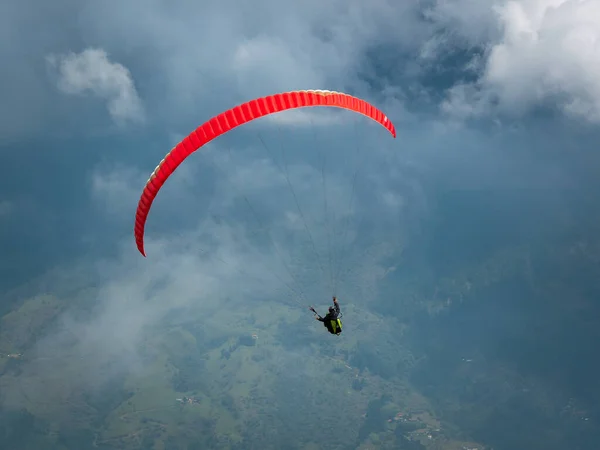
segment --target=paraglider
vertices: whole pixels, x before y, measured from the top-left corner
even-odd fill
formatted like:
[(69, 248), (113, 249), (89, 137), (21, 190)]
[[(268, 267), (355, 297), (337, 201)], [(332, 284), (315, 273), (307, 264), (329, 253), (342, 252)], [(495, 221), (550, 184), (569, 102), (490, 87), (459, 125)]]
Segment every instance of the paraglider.
[(311, 305), (309, 308), (315, 315), (315, 319), (323, 323), (326, 329), (331, 333), (339, 336), (342, 331), (342, 324), (340, 319), (341, 315), (339, 303), (336, 296), (333, 296), (333, 307), (328, 307), (328, 313), (323, 317), (318, 314), (315, 309)]
[(159, 164), (152, 173), (143, 190), (137, 207), (134, 230), (135, 239), (138, 250), (145, 258), (144, 239), (145, 225), (152, 204), (159, 191), (169, 177), (186, 158), (201, 147), (219, 136), (243, 124), (267, 115), (291, 109), (318, 106), (336, 107), (357, 112), (377, 122), (387, 129), (394, 138), (396, 137), (395, 127), (384, 113), (366, 101), (344, 93), (322, 90), (304, 90), (280, 93), (252, 100), (229, 109), (214, 117), (200, 126), (174, 147)]

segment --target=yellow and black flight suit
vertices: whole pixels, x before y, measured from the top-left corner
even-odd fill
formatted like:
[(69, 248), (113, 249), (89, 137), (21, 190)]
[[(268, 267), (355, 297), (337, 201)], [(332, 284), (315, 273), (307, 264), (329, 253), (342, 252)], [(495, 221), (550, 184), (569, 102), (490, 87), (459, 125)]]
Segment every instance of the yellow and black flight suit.
[(321, 321), (330, 333), (338, 335), (342, 332), (342, 324), (339, 318), (340, 310), (339, 304), (334, 300), (334, 307), (330, 307), (329, 311), (325, 317), (321, 317), (315, 312), (317, 315), (317, 320)]

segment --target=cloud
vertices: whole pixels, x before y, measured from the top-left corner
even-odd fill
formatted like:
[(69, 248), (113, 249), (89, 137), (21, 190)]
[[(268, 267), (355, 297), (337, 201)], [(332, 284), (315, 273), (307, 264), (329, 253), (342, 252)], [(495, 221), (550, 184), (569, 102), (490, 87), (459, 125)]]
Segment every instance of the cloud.
[(79, 53), (71, 53), (60, 55), (48, 55), (47, 62), (58, 71), (58, 87), (62, 92), (72, 95), (82, 95), (90, 93), (106, 101), (110, 116), (118, 123), (123, 123), (129, 121), (141, 121), (145, 118), (142, 103), (138, 95), (130, 71), (121, 64), (110, 61), (105, 50), (94, 48), (88, 48)]
[[(567, 169), (556, 161), (556, 171), (541, 170), (545, 162), (519, 159), (498, 150), (510, 147), (525, 152), (529, 138), (524, 131), (493, 140), (478, 130), (450, 129), (443, 118), (433, 124), (405, 113), (399, 102), (421, 108), (423, 84), (435, 74), (435, 100), (452, 84), (443, 109), (462, 118), (494, 113), (525, 114), (536, 105), (554, 102), (576, 117), (594, 102), (576, 89), (596, 83), (590, 66), (573, 73), (557, 59), (567, 51), (558, 44), (558, 55), (549, 55), (549, 48), (580, 26), (570, 12), (552, 13), (545, 2), (495, 3), (473, 0), (439, 1), (422, 16), (421, 2), (343, 0), (292, 2), (179, 2), (173, 3), (106, 0), (74, 2), (61, 36), (34, 53), (40, 64), (49, 53), (62, 95), (51, 87), (62, 113), (54, 118), (67, 138), (59, 141), (45, 135), (53, 151), (32, 159), (29, 151), (11, 151), (19, 162), (2, 183), (26, 168), (29, 178), (6, 184), (17, 193), (30, 188), (36, 204), (55, 197), (67, 204), (42, 223), (47, 228), (75, 230), (63, 239), (45, 239), (43, 253), (57, 255), (84, 232), (87, 240), (101, 245), (77, 248), (85, 266), (87, 291), (70, 281), (56, 289), (67, 307), (52, 329), (46, 327), (35, 347), (25, 349), (28, 358), (58, 355), (52, 363), (23, 363), (24, 378), (54, 364), (52, 374), (64, 375), (48, 388), (48, 377), (39, 377), (39, 392), (49, 396), (67, 389), (64, 381), (88, 383), (104, 380), (117, 373), (150, 370), (147, 357), (165, 342), (163, 331), (185, 320), (196, 320), (209, 338), (237, 333), (259, 325), (266, 329), (301, 316), (301, 326), (315, 331), (314, 340), (290, 336), (301, 347), (326, 337), (306, 314), (305, 303), (327, 301), (330, 289), (330, 254), (340, 270), (336, 285), (342, 302), (358, 309), (348, 314), (350, 335), (362, 340), (372, 332), (374, 345), (389, 338), (393, 323), (388, 310), (377, 325), (365, 326), (360, 310), (381, 303), (383, 289), (391, 300), (404, 295), (394, 276), (421, 279), (420, 268), (433, 272), (442, 254), (438, 251), (433, 214), (451, 206), (456, 192), (490, 191), (480, 215), (500, 201), (494, 194), (508, 187), (552, 189), (551, 197), (571, 180)], [(219, 138), (181, 165), (155, 200), (146, 231), (148, 259), (137, 254), (132, 234), (133, 217), (141, 191), (151, 171), (171, 147), (206, 119), (240, 102), (276, 91), (305, 88), (337, 89), (372, 100), (396, 123), (400, 138), (393, 141), (382, 128), (363, 117), (316, 108), (274, 115), (255, 126), (249, 124)], [(105, 101), (112, 117), (120, 123), (144, 120), (153, 124), (133, 139), (111, 136), (72, 137), (73, 121), (59, 119), (78, 115), (71, 96), (90, 94)], [(64, 172), (83, 174), (63, 189), (47, 181), (33, 190), (37, 169), (64, 181)], [(70, 352), (92, 361), (82, 373), (74, 374), (62, 367)], [(11, 44), (23, 41), (35, 27), (19, 25), (11, 28)], [(301, 359), (294, 353), (273, 345), (272, 358)], [(459, 228), (468, 227), (474, 210), (464, 210)], [(407, 243), (412, 253), (403, 266), (401, 250)], [(533, 133), (550, 141), (559, 133)], [(81, 152), (82, 144), (101, 151)], [(321, 153), (327, 156), (323, 180)], [(68, 49), (92, 47), (77, 54)], [(39, 209), (32, 208), (31, 217), (39, 218)], [(446, 77), (448, 66), (458, 75)], [(435, 258), (425, 257), (429, 245)], [(464, 52), (463, 59), (446, 58)], [(583, 106), (572, 101), (577, 98), (587, 101)], [(556, 139), (551, 148), (563, 150)], [(29, 78), (36, 70), (22, 70)], [(303, 289), (303, 297), (289, 290)]]
[(104, 168), (97, 168), (93, 173), (91, 179), (91, 187), (93, 199), (101, 204), (108, 214), (119, 214), (134, 211), (147, 177), (138, 170), (129, 167), (119, 166), (118, 167)]
[[(102, 210), (102, 216), (122, 221), (125, 216), (129, 220), (137, 207), (142, 191), (152, 171), (143, 172), (139, 167), (126, 165), (122, 163), (114, 163), (112, 164), (99, 164), (92, 171), (89, 181), (90, 194), (94, 204)], [(166, 202), (170, 202), (175, 200), (184, 201), (190, 193), (189, 190), (193, 183), (194, 170), (192, 165), (181, 165), (170, 179), (167, 187), (160, 197), (166, 197)]]
[(323, 86), (325, 81), (323, 76), (313, 67), (311, 55), (305, 43), (295, 48), (291, 47), (288, 42), (277, 38), (262, 35), (239, 44), (232, 56), (232, 73), (236, 73), (238, 83), (243, 90), (250, 90), (259, 83), (263, 83), (265, 79), (270, 81), (270, 89), (275, 92), (306, 88), (313, 86)]
[(432, 37), (426, 40), (422, 49), (426, 50), (423, 56), (433, 55), (434, 47), (450, 44), (457, 45), (457, 40), (462, 41), (462, 45), (473, 47), (486, 43), (499, 36), (500, 31), (492, 9), (497, 1), (461, 0), (438, 0), (424, 10), (423, 14), (427, 21), (432, 24), (435, 31)]
[[(188, 161), (179, 168), (172, 182), (166, 184), (152, 212), (152, 224), (146, 235), (148, 258), (142, 258), (136, 251), (130, 231), (132, 216), (147, 175), (135, 167), (122, 164), (97, 166), (90, 175), (90, 196), (103, 215), (127, 224), (128, 237), (112, 245), (120, 248), (117, 256), (85, 263), (97, 288), (79, 303), (75, 302), (59, 317), (56, 327), (28, 354), (33, 359), (52, 354), (62, 359), (65, 349), (81, 358), (93, 357), (83, 377), (74, 383), (96, 383), (122, 372), (140, 372), (148, 369), (143, 356), (151, 334), (159, 338), (159, 331), (191, 317), (198, 318), (212, 335), (233, 332), (214, 318), (225, 305), (231, 317), (237, 317), (244, 328), (253, 312), (274, 300), (280, 304), (281, 312), (298, 312), (298, 304), (303, 308), (329, 290), (328, 239), (332, 237), (338, 257), (345, 256), (339, 272), (348, 282), (340, 284), (340, 294), (346, 296), (347, 302), (368, 303), (376, 297), (378, 282), (387, 270), (380, 261), (397, 248), (390, 245), (398, 228), (386, 235), (381, 228), (376, 244), (357, 240), (357, 223), (344, 223), (346, 219), (364, 214), (364, 201), (378, 193), (363, 194), (381, 186), (369, 183), (357, 184), (353, 209), (348, 209), (353, 179), (351, 175), (362, 159), (350, 154), (345, 173), (332, 158), (326, 176), (330, 218), (324, 207), (324, 187), (320, 165), (312, 166), (306, 158), (312, 154), (290, 151), (287, 172), (302, 211), (301, 215), (294, 201), (283, 167), (265, 155), (264, 149), (255, 141), (239, 140), (233, 151), (213, 145), (198, 157), (199, 163)], [(180, 227), (177, 214), (166, 217), (161, 209), (167, 203), (193, 223), (191, 227)], [(211, 165), (216, 178), (201, 188), (193, 184)], [(48, 371), (56, 363), (43, 359), (24, 371)], [(386, 191), (382, 198), (384, 203), (400, 193)], [(155, 219), (169, 222), (169, 229), (157, 228)], [(291, 130), (290, 142), (303, 130)], [(376, 220), (381, 223), (387, 219), (383, 211)], [(354, 243), (357, 247), (351, 256), (347, 250)], [(315, 256), (311, 241), (315, 244), (319, 259)], [(82, 314), (81, 309), (87, 310), (91, 302), (92, 310)], [(30, 384), (27, 388), (32, 393), (36, 388)], [(311, 152), (324, 150), (312, 147)]]
[[(356, 78), (356, 68), (363, 63), (364, 51), (380, 41), (384, 33), (405, 49), (416, 47), (423, 32), (417, 21), (418, 2), (398, 4), (384, 0), (371, 1), (368, 5), (358, 0), (325, 2), (312, 0), (299, 4), (283, 3), (272, 0), (263, 0), (259, 5), (231, 1), (215, 4), (203, 2), (172, 5), (166, 14), (160, 2), (142, 3), (137, 1), (121, 2), (86, 3), (81, 14), (82, 33), (92, 42), (102, 42), (103, 47), (123, 61), (131, 60), (154, 73), (147, 86), (157, 90), (144, 97), (150, 113), (165, 116), (165, 120), (188, 120), (207, 108), (216, 114), (230, 105), (274, 92), (297, 89), (318, 89), (347, 90), (351, 85), (360, 89), (361, 83)], [(159, 93), (160, 97), (150, 98)]]
[[(70, 299), (69, 305), (29, 350), (20, 380), (14, 380), (14, 386), (4, 400), (5, 405), (18, 405), (25, 401), (62, 403), (77, 396), (81, 387), (90, 388), (99, 387), (119, 376), (138, 376), (154, 372), (154, 359), (148, 356), (166, 343), (165, 334), (179, 324), (192, 321), (205, 330), (208, 341), (224, 335), (228, 338), (240, 335), (251, 326), (253, 308), (264, 299), (280, 295), (280, 307), (294, 306), (285, 288), (274, 275), (286, 276), (273, 260), (273, 256), (250, 246), (244, 237), (244, 230), (207, 220), (202, 222), (198, 231), (164, 237), (153, 245), (152, 258), (145, 259), (132, 252), (125, 241), (118, 259), (102, 260), (80, 266), (95, 282), (98, 287)], [(207, 251), (205, 237), (217, 242), (215, 251)], [(217, 317), (224, 307), (226, 301), (227, 320)], [(199, 339), (197, 349), (202, 350), (206, 343)], [(58, 294), (70, 286), (58, 287)], [(65, 378), (69, 379), (69, 389), (65, 388)], [(230, 321), (236, 321), (237, 326), (232, 329)]]
[(538, 107), (555, 107), (568, 115), (594, 123), (600, 123), (600, 5), (597, 1), (561, 0), (548, 0), (503, 2), (490, 5), (500, 33), (497, 39), (489, 42), (482, 73), (475, 83), (460, 83), (449, 90), (447, 99), (442, 105), (443, 111), (459, 117), (469, 117), (496, 111), (506, 115), (520, 117)]
[[(347, 156), (347, 167), (341, 168), (335, 156), (330, 155), (322, 173), (320, 159), (315, 166), (307, 161), (327, 151), (324, 141), (317, 139), (317, 146), (311, 138), (312, 147), (300, 154), (295, 149), (286, 149), (285, 164), (278, 147), (266, 151), (263, 145), (251, 140), (256, 145), (244, 146), (242, 151), (233, 151), (215, 146), (201, 157), (211, 162), (215, 171), (215, 182), (207, 214), (215, 215), (226, 223), (243, 226), (252, 237), (253, 245), (272, 253), (285, 274), (291, 277), (290, 271), (295, 273), (293, 283), (296, 289), (299, 282), (303, 291), (310, 297), (331, 289), (330, 282), (326, 277), (331, 276), (328, 258), (334, 258), (347, 250), (356, 236), (357, 216), (361, 215), (364, 209), (356, 192), (370, 191), (371, 186), (367, 184), (355, 186), (354, 198), (351, 206), (353, 172), (361, 160), (353, 155)], [(293, 140), (298, 131), (281, 138)], [(352, 266), (356, 261), (347, 259), (346, 266)], [(335, 270), (340, 263), (337, 259), (332, 262)], [(386, 240), (387, 236), (379, 235), (380, 242)], [(197, 204), (202, 194), (197, 191)]]

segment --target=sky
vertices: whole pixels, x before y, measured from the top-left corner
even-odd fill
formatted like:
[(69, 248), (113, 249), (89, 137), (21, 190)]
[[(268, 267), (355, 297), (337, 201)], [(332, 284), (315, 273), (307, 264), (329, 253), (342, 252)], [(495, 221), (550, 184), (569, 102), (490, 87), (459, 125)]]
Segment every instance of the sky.
[[(116, 370), (143, 367), (140, 349), (146, 329), (195, 314), (208, 316), (223, 308), (248, 313), (261, 301), (284, 303), (294, 315), (309, 303), (322, 310), (335, 292), (344, 304), (387, 318), (378, 303), (394, 303), (382, 281), (389, 273), (437, 277), (448, 275), (459, 265), (479, 262), (507, 246), (559, 240), (567, 232), (589, 233), (597, 222), (597, 143), (600, 136), (600, 3), (592, 0), (517, 0), (341, 1), (145, 1), (27, 0), (0, 4), (0, 99), (0, 153), (5, 174), (0, 179), (0, 284), (7, 309), (16, 292), (65, 294), (94, 286), (94, 307), (84, 312), (77, 301), (60, 314), (55, 328), (35, 345), (41, 355), (74, 340), (81, 355), (93, 353), (98, 367), (107, 361), (121, 361)], [(190, 157), (166, 183), (152, 209), (146, 230), (147, 259), (137, 253), (133, 236), (134, 214), (143, 186), (156, 165), (176, 143), (209, 118), (237, 104), (263, 95), (297, 89), (326, 89), (346, 92), (366, 99), (385, 112), (397, 128), (396, 140), (365, 118), (330, 110), (298, 110), (263, 119), (222, 137)], [(92, 363), (87, 381), (106, 375)], [(218, 334), (220, 325), (207, 323)]]

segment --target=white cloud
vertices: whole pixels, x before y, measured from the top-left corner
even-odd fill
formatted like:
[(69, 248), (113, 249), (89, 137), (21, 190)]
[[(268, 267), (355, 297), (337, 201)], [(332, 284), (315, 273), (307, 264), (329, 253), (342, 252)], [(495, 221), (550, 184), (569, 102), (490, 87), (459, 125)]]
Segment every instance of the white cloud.
[(255, 38), (242, 42), (233, 53), (232, 64), (232, 71), (237, 74), (238, 82), (243, 90), (253, 90), (254, 86), (264, 83), (266, 78), (269, 82), (269, 89), (274, 92), (302, 89), (306, 89), (315, 86), (320, 87), (324, 85), (324, 76), (313, 68), (311, 56), (304, 43), (296, 47), (291, 47), (288, 43), (278, 38), (261, 35)]
[(524, 114), (535, 107), (551, 103), (558, 106), (564, 113), (593, 122), (600, 123), (600, 3), (594, 0), (523, 0), (497, 3), (492, 8), (499, 28), (502, 32), (498, 39), (489, 45), (483, 73), (477, 83), (456, 86), (449, 91), (448, 99), (442, 106), (443, 110), (452, 114), (465, 117), (490, 112), (497, 108), (504, 113), (516, 115)]
[(101, 49), (89, 48), (79, 53), (70, 53), (62, 55), (51, 55), (46, 58), (49, 64), (58, 70), (58, 88), (65, 93), (73, 95), (80, 95), (90, 93), (106, 101), (108, 110), (112, 118), (119, 123), (127, 121), (141, 121), (144, 117), (143, 107), (129, 70), (121, 64), (110, 61), (106, 52)]
[[(283, 307), (298, 311), (294, 298), (303, 307), (306, 302), (323, 297), (328, 269), (326, 261), (320, 266), (307, 242), (303, 221), (290, 197), (282, 203), (283, 196), (290, 196), (287, 184), (279, 170), (268, 161), (257, 159), (247, 151), (241, 153), (215, 152), (216, 163), (227, 175), (218, 182), (213, 202), (221, 207), (225, 220), (214, 220), (209, 212), (197, 211), (199, 225), (192, 231), (170, 231), (163, 235), (146, 237), (150, 257), (142, 258), (136, 253), (131, 236), (123, 240), (119, 258), (94, 263), (95, 278), (100, 287), (95, 295), (95, 309), (88, 318), (82, 318), (67, 310), (59, 321), (59, 330), (42, 339), (30, 353), (30, 359), (52, 354), (59, 360), (65, 347), (78, 358), (94, 355), (80, 381), (87, 384), (106, 379), (115, 371), (138, 371), (146, 368), (141, 355), (151, 336), (176, 323), (193, 317), (204, 323), (212, 335), (223, 333), (234, 336), (237, 332), (214, 318), (223, 307), (225, 298), (229, 317), (235, 317), (244, 328), (252, 311), (261, 306), (261, 302), (275, 300)], [(377, 284), (385, 271), (379, 260), (395, 251), (381, 234), (377, 243), (370, 252), (354, 256), (344, 253), (347, 258), (339, 269), (348, 282), (340, 284), (340, 293), (353, 303), (360, 295), (361, 303), (372, 301), (377, 295)], [(132, 212), (141, 190), (138, 182), (144, 178), (135, 168), (115, 167), (108, 169), (98, 169), (92, 176), (93, 199), (107, 204), (110, 212)], [(294, 164), (289, 167), (290, 176), (319, 252), (324, 258), (327, 244), (322, 197), (321, 172), (306, 164)], [(265, 228), (279, 249), (264, 241), (265, 233), (258, 240), (252, 235), (255, 230), (239, 219), (240, 211), (230, 200), (245, 194), (264, 221)], [(328, 191), (330, 202), (347, 205), (351, 182), (330, 174), (331, 185)], [(290, 292), (289, 287), (303, 290), (305, 297), (301, 298)], [(351, 225), (346, 245), (356, 234)], [(44, 360), (33, 367), (55, 364)], [(177, 191), (177, 186), (169, 185), (165, 189)], [(346, 213), (338, 210), (338, 220)]]
[[(29, 349), (27, 363), (24, 367), (25, 390), (38, 401), (65, 401), (64, 395), (75, 395), (79, 385), (90, 387), (110, 380), (113, 375), (125, 373), (137, 375), (152, 369), (153, 361), (143, 357), (153, 345), (162, 345), (164, 332), (179, 323), (192, 320), (203, 327), (211, 339), (219, 335), (234, 337), (246, 333), (251, 321), (253, 303), (276, 297), (283, 308), (295, 306), (284, 287), (277, 278), (287, 279), (286, 274), (270, 254), (259, 251), (245, 240), (244, 229), (214, 223), (209, 220), (201, 222), (198, 230), (190, 233), (168, 236), (154, 242), (152, 258), (143, 259), (132, 249), (129, 241), (122, 243), (120, 258), (88, 264), (84, 270), (91, 274), (98, 288), (84, 292), (85, 301), (93, 304), (89, 315), (81, 315), (78, 309), (81, 298), (73, 298), (71, 308), (67, 308), (58, 318), (53, 327)], [(217, 242), (216, 250), (207, 252), (205, 244), (208, 237)], [(228, 320), (218, 320), (214, 317), (224, 309), (225, 298)], [(69, 390), (64, 389), (64, 373), (69, 373)], [(18, 392), (14, 394), (16, 403), (23, 401)], [(232, 319), (242, 331), (230, 325)], [(69, 285), (57, 288), (70, 290)]]
[[(364, 52), (383, 41), (405, 48), (417, 48), (429, 27), (418, 20), (420, 2), (416, 1), (364, 0), (308, 0), (298, 3), (288, 1), (262, 0), (252, 3), (235, 1), (215, 2), (182, 2), (170, 5), (167, 12), (160, 0), (62, 1), (51, 8), (39, 0), (34, 13), (21, 6), (9, 7), (0, 14), (0, 52), (3, 59), (12, 61), (2, 72), (0, 137), (30, 135), (34, 132), (70, 135), (63, 123), (74, 123), (79, 118), (70, 101), (57, 99), (55, 93), (47, 90), (48, 81), (42, 71), (35, 68), (50, 53), (59, 75), (68, 82), (67, 92), (86, 93), (103, 97), (119, 122), (144, 116), (176, 132), (186, 131), (201, 118), (207, 118), (236, 103), (284, 89), (315, 88), (359, 91), (364, 94), (368, 88), (356, 80), (356, 69), (364, 66)], [(94, 46), (80, 53), (66, 53), (83, 42)], [(94, 68), (105, 66), (105, 73), (120, 72), (119, 76), (105, 79)], [(136, 93), (143, 85), (143, 111)], [(135, 73), (135, 88), (125, 66)], [(107, 82), (124, 87), (108, 88)], [(83, 126), (82, 133), (89, 133), (89, 128)], [(66, 25), (61, 27), (52, 26), (59, 22)], [(26, 33), (33, 28), (37, 33)]]
[[(161, 92), (160, 107), (150, 109), (153, 113), (167, 109), (179, 117), (188, 117), (207, 107), (216, 114), (224, 108), (259, 96), (290, 89), (346, 89), (355, 82), (356, 68), (363, 64), (364, 50), (379, 44), (382, 34), (404, 48), (415, 48), (424, 32), (417, 19), (418, 2), (397, 3), (386, 0), (374, 0), (367, 3), (360, 0), (336, 0), (328, 2), (309, 0), (299, 3), (264, 0), (257, 3), (230, 2), (210, 4), (203, 2), (172, 6), (166, 15), (160, 2), (152, 0), (150, 4), (137, 1), (123, 2), (90, 2), (83, 8), (80, 21), (85, 27), (84, 33), (91, 41), (100, 41), (111, 53), (136, 54), (139, 48), (148, 49), (143, 63), (153, 72), (153, 80)], [(189, 33), (189, 28), (195, 30), (192, 38)]]
[[(306, 221), (315, 239), (322, 243), (327, 230), (323, 227), (325, 219), (325, 191), (327, 199), (329, 215), (336, 208), (335, 220), (339, 223), (349, 214), (348, 205), (351, 194), (353, 177), (347, 170), (356, 169), (357, 162), (354, 155), (346, 156), (347, 172), (342, 169), (336, 155), (329, 154), (326, 161), (321, 160), (323, 153), (332, 150), (325, 148), (327, 143), (317, 137), (308, 141), (312, 144), (311, 152), (317, 155), (316, 167), (305, 161), (298, 162), (298, 155), (285, 141), (283, 145), (287, 155), (284, 160), (281, 154), (282, 148), (269, 146), (267, 151), (257, 142), (256, 147), (246, 149), (242, 152), (214, 151), (209, 157), (221, 175), (217, 184), (218, 198), (212, 202), (220, 208), (229, 208), (243, 195), (262, 210), (274, 212), (274, 216), (268, 219), (278, 225), (286, 224), (293, 230), (305, 232), (304, 221)], [(291, 143), (295, 137), (293, 133), (284, 138), (277, 133), (278, 137), (277, 141), (288, 139)], [(302, 217), (294, 198), (294, 193), (302, 213)], [(275, 159), (267, 158), (268, 152)], [(345, 143), (340, 142), (342, 152)], [(324, 164), (322, 173), (321, 164)]]
[(435, 29), (445, 31), (442, 35), (434, 36), (432, 41), (426, 41), (425, 46), (426, 50), (425, 55), (431, 55), (433, 50), (431, 47), (436, 43), (440, 46), (446, 45), (449, 39), (454, 44), (457, 37), (469, 45), (477, 45), (486, 43), (493, 39), (498, 37), (500, 31), (495, 17), (493, 13), (493, 5), (498, 3), (494, 0), (437, 0), (435, 4), (425, 10), (424, 16), (433, 23)]
[[(327, 139), (307, 137), (311, 147), (300, 152), (288, 149), (287, 168), (294, 195), (289, 187), (279, 148), (271, 149), (276, 162), (269, 158), (257, 140), (243, 139), (244, 147), (237, 151), (231, 151), (215, 143), (179, 167), (175, 179), (169, 181), (159, 195), (158, 209), (153, 208), (151, 220), (153, 224), (169, 222), (171, 231), (161, 236), (160, 227), (152, 226), (147, 229), (146, 248), (150, 259), (160, 258), (161, 247), (181, 241), (181, 234), (195, 224), (200, 224), (200, 231), (194, 235), (197, 242), (216, 251), (218, 230), (231, 228), (233, 236), (239, 234), (242, 243), (250, 234), (249, 241), (256, 251), (276, 260), (280, 271), (279, 278), (290, 278), (285, 263), (294, 268), (301, 283), (317, 296), (328, 290), (323, 272), (328, 272), (328, 254), (337, 257), (345, 252), (345, 267), (351, 267), (357, 261), (348, 254), (348, 248), (356, 237), (359, 221), (354, 219), (364, 209), (359, 196), (363, 192), (379, 186), (363, 184), (362, 177), (356, 185), (352, 205), (351, 200), (355, 172), (365, 160), (367, 150), (355, 154), (355, 149), (347, 144), (353, 133), (348, 137), (335, 141), (336, 147), (329, 148)], [(135, 169), (118, 166), (98, 169), (92, 174), (91, 185), (93, 198), (112, 218), (131, 221), (147, 175)], [(190, 181), (206, 178), (208, 161), (214, 163), (209, 185), (191, 188), (183, 185)], [(367, 135), (386, 133), (378, 127), (367, 127), (367, 132), (356, 142), (360, 147), (360, 141), (372, 142)], [(321, 172), (320, 150), (328, 153), (325, 168), (326, 181)], [(306, 134), (303, 130), (291, 131), (287, 138), (292, 144), (298, 135)], [(214, 227), (209, 235), (205, 234), (206, 224), (213, 222)], [(178, 214), (185, 218), (187, 226), (178, 225)], [(168, 212), (175, 214), (170, 216), (160, 209), (171, 202)], [(314, 167), (305, 158), (314, 159)], [(385, 241), (386, 237), (379, 235), (379, 242)], [(327, 205), (323, 196), (326, 187)], [(129, 248), (134, 248), (132, 237)]]
[[(138, 168), (131, 167), (120, 164), (106, 166), (102, 165), (95, 168), (90, 177), (90, 186), (92, 199), (110, 216), (120, 219), (124, 217), (130, 218), (135, 213), (138, 202), (151, 171), (144, 172)], [(168, 184), (168, 201), (182, 195), (182, 191), (186, 189), (192, 182), (193, 170), (191, 165), (183, 165), (178, 168)]]

